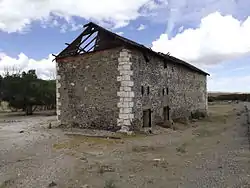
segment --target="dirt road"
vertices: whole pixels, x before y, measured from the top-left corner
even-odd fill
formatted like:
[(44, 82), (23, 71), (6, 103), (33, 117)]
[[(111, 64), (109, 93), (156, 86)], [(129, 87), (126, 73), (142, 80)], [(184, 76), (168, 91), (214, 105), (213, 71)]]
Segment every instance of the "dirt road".
[(12, 187), (16, 188), (44, 188), (48, 187), (71, 188), (91, 187), (96, 188), (120, 188), (141, 187), (156, 188), (177, 187), (184, 188), (217, 187), (221, 188), (232, 187), (250, 187), (250, 155), (247, 134), (246, 115), (244, 105), (250, 105), (242, 103), (238, 104), (216, 104), (210, 106), (210, 118), (190, 123), (186, 129), (174, 130), (157, 129), (160, 134), (149, 136), (140, 135), (133, 137), (124, 137), (120, 140), (108, 140), (65, 135), (61, 129), (47, 129), (48, 124), (55, 121), (55, 116), (12, 117), (0, 116), (0, 188)]

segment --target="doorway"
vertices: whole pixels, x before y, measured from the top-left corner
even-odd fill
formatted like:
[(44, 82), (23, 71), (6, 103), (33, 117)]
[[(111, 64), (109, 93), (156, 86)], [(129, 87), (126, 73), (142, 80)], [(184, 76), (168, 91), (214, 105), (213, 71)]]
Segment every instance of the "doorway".
[(151, 127), (151, 109), (147, 109), (149, 110), (144, 110), (143, 113), (143, 127)]
[(163, 111), (164, 121), (169, 121), (170, 119), (170, 110), (169, 106), (165, 107), (164, 106)]

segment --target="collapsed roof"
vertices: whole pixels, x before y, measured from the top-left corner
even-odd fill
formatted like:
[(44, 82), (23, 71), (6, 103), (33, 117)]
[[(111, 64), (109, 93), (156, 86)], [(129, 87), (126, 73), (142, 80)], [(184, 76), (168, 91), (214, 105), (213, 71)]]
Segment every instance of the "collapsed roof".
[(85, 25), (84, 26), (85, 30), (71, 43), (70, 44), (66, 43), (67, 47), (56, 56), (56, 59), (58, 59), (71, 56), (75, 56), (81, 54), (98, 51), (117, 47), (122, 46), (134, 47), (141, 51), (145, 54), (150, 53), (155, 55), (166, 60), (186, 67), (194, 71), (207, 75), (209, 75), (209, 74), (198, 68), (184, 61), (169, 55), (169, 54), (158, 53), (144, 46), (133, 41), (118, 35), (92, 22), (89, 23)]

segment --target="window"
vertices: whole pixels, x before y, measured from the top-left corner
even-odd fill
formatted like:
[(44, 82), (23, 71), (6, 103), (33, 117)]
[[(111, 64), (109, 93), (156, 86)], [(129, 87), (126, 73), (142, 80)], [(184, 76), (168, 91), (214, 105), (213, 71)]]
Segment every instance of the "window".
[(165, 96), (165, 88), (163, 88), (162, 91), (162, 95)]
[(146, 62), (149, 62), (149, 58), (147, 54), (144, 53), (143, 55)]
[(164, 61), (164, 69), (168, 68), (167, 67), (167, 63), (168, 62)]
[(174, 67), (172, 67), (172, 72), (174, 72)]
[(149, 96), (150, 90), (149, 85), (147, 88), (147, 93)]
[(169, 121), (170, 119), (170, 110), (169, 106), (163, 108), (163, 113), (164, 121)]
[(168, 96), (169, 93), (169, 88), (167, 86), (166, 92)]
[(144, 86), (141, 86), (141, 93), (143, 97), (144, 94)]

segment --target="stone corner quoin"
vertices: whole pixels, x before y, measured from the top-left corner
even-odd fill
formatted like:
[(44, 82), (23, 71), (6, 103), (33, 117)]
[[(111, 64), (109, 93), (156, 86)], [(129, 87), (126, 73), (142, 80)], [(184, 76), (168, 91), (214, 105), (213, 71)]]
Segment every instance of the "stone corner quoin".
[(133, 73), (132, 68), (132, 63), (131, 58), (132, 56), (129, 50), (123, 48), (120, 52), (118, 60), (118, 70), (119, 74), (117, 77), (117, 81), (120, 82), (120, 87), (118, 90), (117, 95), (119, 99), (117, 106), (119, 110), (119, 116), (117, 120), (117, 126), (122, 127), (127, 127), (127, 128), (131, 127), (132, 122), (134, 118), (133, 108), (134, 106), (134, 102), (133, 98), (135, 97), (135, 94), (133, 90), (134, 82), (132, 77)]
[(60, 94), (61, 82), (60, 84), (61, 77), (59, 73), (59, 69), (58, 62), (56, 62), (56, 76), (57, 74), (56, 79), (56, 106), (57, 120), (60, 125), (61, 121), (60, 118), (61, 112), (60, 108), (61, 106)]

